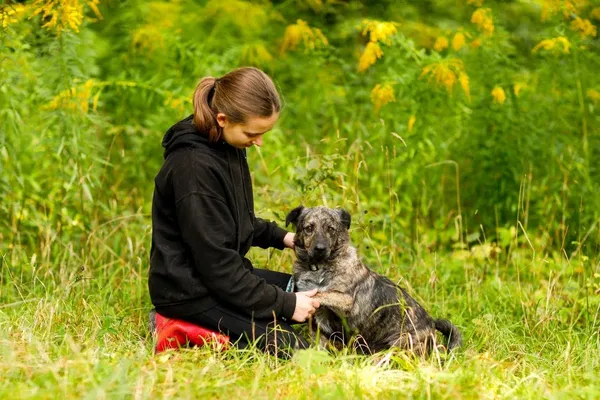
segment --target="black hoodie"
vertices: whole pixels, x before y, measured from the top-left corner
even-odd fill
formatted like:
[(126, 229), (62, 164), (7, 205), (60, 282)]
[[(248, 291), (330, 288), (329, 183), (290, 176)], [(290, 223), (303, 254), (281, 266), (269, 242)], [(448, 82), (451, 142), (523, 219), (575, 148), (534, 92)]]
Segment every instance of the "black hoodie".
[(254, 275), (252, 264), (245, 256), (251, 246), (284, 248), (283, 239), (287, 232), (273, 223), (255, 217), (251, 181), (245, 151), (233, 147), (224, 142), (209, 143), (208, 138), (196, 129), (190, 116), (169, 129), (163, 139), (165, 161), (155, 180), (152, 210), (152, 244), (150, 256), (149, 289), (152, 302), (158, 312), (168, 317), (181, 318), (204, 311), (220, 303), (224, 303), (257, 318), (272, 318), (273, 314), (290, 319), (295, 309), (296, 297)]

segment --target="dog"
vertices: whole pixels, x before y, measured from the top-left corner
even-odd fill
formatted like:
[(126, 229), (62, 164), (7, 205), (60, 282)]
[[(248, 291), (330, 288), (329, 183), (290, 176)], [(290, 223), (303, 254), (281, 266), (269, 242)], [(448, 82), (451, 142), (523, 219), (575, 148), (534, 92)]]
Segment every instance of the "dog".
[(448, 352), (462, 344), (462, 337), (457, 327), (447, 320), (432, 318), (421, 305), (404, 290), (386, 277), (376, 273), (363, 264), (349, 238), (351, 215), (342, 208), (333, 209), (324, 207), (306, 208), (300, 205), (286, 216), (286, 225), (293, 224), (297, 228), (294, 241), (296, 257), (293, 267), (293, 276), (297, 292), (319, 289), (315, 297), (321, 304), (313, 316), (320, 333), (321, 344), (331, 344), (338, 348), (351, 343), (359, 344), (363, 351), (376, 352), (394, 347), (411, 350), (420, 355), (428, 355), (436, 344), (436, 330), (441, 332), (447, 340)]

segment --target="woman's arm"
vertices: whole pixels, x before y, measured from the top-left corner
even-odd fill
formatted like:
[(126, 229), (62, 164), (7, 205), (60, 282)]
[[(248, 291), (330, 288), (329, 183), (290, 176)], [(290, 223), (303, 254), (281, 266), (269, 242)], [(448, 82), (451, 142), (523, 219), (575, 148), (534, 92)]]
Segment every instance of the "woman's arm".
[(277, 226), (274, 222), (264, 220), (261, 218), (256, 217), (254, 223), (254, 236), (252, 244), (253, 246), (257, 246), (265, 249), (271, 247), (276, 248), (281, 250), (288, 246), (284, 240), (290, 232)]

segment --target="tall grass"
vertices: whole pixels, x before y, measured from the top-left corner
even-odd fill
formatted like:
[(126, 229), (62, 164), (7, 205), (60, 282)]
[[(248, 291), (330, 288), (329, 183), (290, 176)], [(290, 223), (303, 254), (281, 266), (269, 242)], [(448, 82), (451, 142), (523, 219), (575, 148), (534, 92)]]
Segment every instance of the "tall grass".
[[(595, 398), (599, 396), (600, 263), (598, 131), (598, 39), (575, 29), (572, 15), (564, 16), (562, 7), (576, 3), (576, 15), (597, 25), (595, 5), (563, 1), (558, 9), (540, 8), (527, 2), (424, 2), (297, 2), (208, 1), (142, 2), (96, 2), (69, 1), (3, 2), (0, 8), (0, 359), (0, 396), (4, 398), (236, 397), (287, 398)], [(286, 213), (298, 204), (341, 206), (352, 212), (352, 241), (368, 265), (403, 285), (436, 317), (448, 317), (464, 331), (465, 347), (449, 357), (437, 353), (425, 361), (394, 351), (367, 357), (345, 352), (329, 355), (315, 350), (300, 352), (290, 361), (277, 360), (253, 350), (220, 352), (207, 348), (154, 355), (146, 322), (150, 304), (146, 285), (150, 239), (150, 203), (154, 177), (162, 162), (161, 136), (171, 124), (190, 113), (190, 94), (200, 76), (221, 74), (248, 63), (269, 71), (280, 87), (286, 104), (277, 128), (265, 137), (265, 147), (249, 151), (258, 214), (283, 225)], [(250, 256), (256, 265), (289, 272), (293, 253), (252, 249)], [(40, 7), (61, 11), (65, 5), (83, 5), (78, 33), (68, 23), (77, 13), (58, 14), (57, 25)], [(495, 29), (491, 35), (471, 20), (479, 8), (490, 8)], [(359, 72), (359, 62), (372, 41), (385, 53)], [(538, 42), (563, 36), (571, 45), (568, 54), (556, 40), (554, 48), (532, 52)], [(389, 37), (377, 40), (368, 26), (381, 28)], [(457, 34), (464, 34), (465, 46), (458, 46)]]

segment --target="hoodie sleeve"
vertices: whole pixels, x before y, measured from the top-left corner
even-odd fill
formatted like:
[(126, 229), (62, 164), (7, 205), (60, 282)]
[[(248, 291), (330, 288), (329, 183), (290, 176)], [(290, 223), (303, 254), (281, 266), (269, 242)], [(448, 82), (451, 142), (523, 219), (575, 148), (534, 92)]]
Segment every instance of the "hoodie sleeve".
[(254, 225), (254, 236), (252, 244), (254, 246), (258, 246), (265, 249), (271, 247), (281, 250), (285, 248), (283, 240), (288, 231), (279, 227), (273, 222), (267, 221), (260, 218), (255, 218)]
[(183, 240), (191, 253), (194, 265), (204, 284), (214, 296), (259, 318), (268, 318), (276, 315), (286, 318), (291, 318), (295, 310), (296, 298), (293, 293), (287, 293), (253, 274), (244, 265), (244, 259), (235, 249), (236, 232), (234, 219), (229, 208), (223, 199), (210, 193), (199, 190), (185, 195), (176, 202), (177, 216)]

